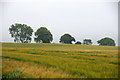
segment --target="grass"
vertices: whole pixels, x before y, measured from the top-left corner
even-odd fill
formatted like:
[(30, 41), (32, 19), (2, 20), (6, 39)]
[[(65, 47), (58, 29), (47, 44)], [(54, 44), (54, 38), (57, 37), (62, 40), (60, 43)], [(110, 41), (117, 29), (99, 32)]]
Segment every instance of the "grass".
[(4, 57), (3, 62), (4, 62), (3, 67), (3, 78), (21, 78), (19, 77), (26, 78), (52, 78), (57, 77), (55, 78), (59, 77), (57, 78), (62, 77), (60, 78), (65, 77), (67, 78), (72, 77), (78, 77), (79, 79), (79, 76), (73, 76), (65, 72), (63, 72), (63, 71), (56, 68), (49, 67), (40, 65), (33, 62), (29, 62), (19, 61), (11, 59), (5, 59)]
[[(87, 45), (83, 45), (65, 44), (47, 44), (39, 43), (41, 44), (29, 43), (3, 43), (2, 45), (3, 69), (3, 73), (4, 77), (8, 77), (10, 75), (21, 73), (16, 77), (25, 78), (23, 77), (42, 78), (118, 78), (118, 65), (120, 65), (120, 64), (118, 61), (118, 47), (106, 46)], [(18, 65), (18, 67), (14, 67), (17, 65)], [(24, 70), (27, 69), (29, 70)], [(9, 68), (8, 66), (9, 64)]]

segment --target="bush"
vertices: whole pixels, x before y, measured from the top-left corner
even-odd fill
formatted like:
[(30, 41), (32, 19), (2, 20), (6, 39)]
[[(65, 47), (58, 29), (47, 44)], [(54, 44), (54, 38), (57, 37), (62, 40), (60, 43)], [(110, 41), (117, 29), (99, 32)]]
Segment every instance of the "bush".
[(78, 41), (74, 44), (83, 44), (79, 41)]

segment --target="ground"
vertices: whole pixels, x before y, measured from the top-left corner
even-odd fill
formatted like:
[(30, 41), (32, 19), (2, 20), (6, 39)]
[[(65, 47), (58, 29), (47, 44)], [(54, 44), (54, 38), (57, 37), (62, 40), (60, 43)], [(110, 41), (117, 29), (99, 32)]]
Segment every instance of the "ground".
[(89, 45), (69, 44), (60, 44), (36, 43), (2, 43), (2, 62), (3, 62), (2, 66), (3, 78), (118, 78), (118, 65), (120, 64), (118, 61), (118, 47), (110, 46), (103, 46)]

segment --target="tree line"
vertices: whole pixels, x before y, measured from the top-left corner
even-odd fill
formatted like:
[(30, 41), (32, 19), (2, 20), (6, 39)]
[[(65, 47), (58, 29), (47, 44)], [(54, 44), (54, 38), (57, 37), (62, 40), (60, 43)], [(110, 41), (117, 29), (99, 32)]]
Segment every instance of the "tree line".
[[(9, 29), (9, 31), (11, 35), (11, 37), (15, 38), (14, 39), (14, 42), (21, 43), (31, 43), (32, 38), (30, 37), (32, 37), (33, 29), (29, 26), (25, 25), (27, 24), (23, 24), (15, 23), (17, 24), (12, 24)], [(53, 37), (50, 31), (45, 27), (41, 27), (39, 28), (38, 28), (34, 35), (35, 35), (34, 41), (37, 43), (51, 43), (53, 39)], [(72, 40), (73, 42), (74, 40), (75, 44), (79, 44), (92, 45), (92, 40), (90, 39), (84, 39), (82, 44), (80, 41), (76, 41), (74, 37), (69, 34), (65, 33), (67, 34), (65, 34), (60, 37), (60, 41), (58, 42), (68, 44), (72, 44)], [(104, 37), (106, 38), (102, 38), (102, 39), (97, 41), (98, 44), (101, 45), (111, 46), (115, 46), (115, 41), (112, 39), (108, 37)]]

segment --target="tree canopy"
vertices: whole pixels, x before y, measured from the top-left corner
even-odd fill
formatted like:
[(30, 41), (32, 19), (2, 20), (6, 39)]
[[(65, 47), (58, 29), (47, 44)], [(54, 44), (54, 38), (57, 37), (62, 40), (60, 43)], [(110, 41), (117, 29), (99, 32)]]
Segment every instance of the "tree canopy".
[(28, 26), (25, 24), (20, 24), (16, 23), (15, 25), (12, 24), (9, 29), (9, 31), (11, 35), (11, 37), (13, 37), (15, 42), (19, 43), (17, 42), (21, 43), (19, 42), (24, 43), (30, 43), (31, 42), (31, 38), (33, 30), (30, 26)]
[[(31, 36), (32, 38), (33, 29), (29, 26), (25, 25), (27, 24), (14, 23), (16, 24), (12, 24), (9, 29), (9, 34), (11, 34), (11, 37), (14, 38), (14, 42), (21, 43), (30, 43), (32, 39)], [(53, 39), (53, 37), (50, 31), (45, 27), (41, 27), (39, 28), (38, 28), (34, 35), (35, 35), (34, 41), (37, 43), (51, 43)], [(97, 41), (97, 42), (99, 45), (114, 46), (116, 45), (114, 40), (112, 38), (106, 37), (105, 38), (101, 38), (103, 39)], [(67, 33), (65, 34), (60, 37), (60, 41), (58, 42), (68, 44), (72, 44), (72, 40), (73, 41), (75, 42), (75, 38), (70, 35), (70, 34)], [(84, 39), (83, 42), (83, 44), (89, 45), (93, 44), (92, 43), (92, 40), (90, 39)], [(78, 41), (74, 44), (82, 44), (82, 43), (79, 41)]]
[(41, 27), (38, 29), (37, 30), (35, 33), (36, 38), (34, 38), (34, 41), (37, 43), (50, 43), (53, 39), (51, 32), (45, 27)]
[(111, 46), (115, 46), (115, 41), (112, 39), (108, 37), (104, 37), (106, 38), (102, 38), (102, 39), (97, 41), (98, 44), (101, 45)]
[(59, 42), (62, 43), (68, 44), (72, 44), (72, 40), (73, 41), (75, 42), (75, 38), (73, 37), (69, 34), (66, 34), (62, 35)]
[(84, 39), (83, 42), (83, 44), (90, 45), (92, 44), (92, 40), (90, 39)]

